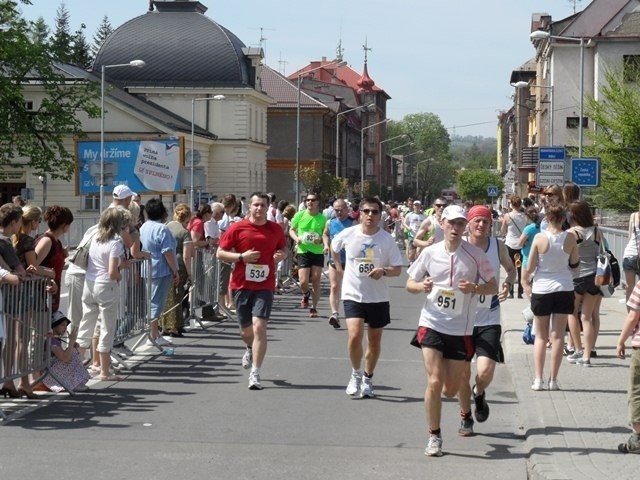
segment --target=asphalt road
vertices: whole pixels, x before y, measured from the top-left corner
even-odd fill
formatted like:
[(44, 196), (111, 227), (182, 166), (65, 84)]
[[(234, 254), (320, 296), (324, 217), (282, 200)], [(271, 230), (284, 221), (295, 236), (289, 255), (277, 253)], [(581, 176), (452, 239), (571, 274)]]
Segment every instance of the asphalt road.
[(92, 385), (90, 392), (73, 396), (48, 394), (39, 401), (20, 400), (7, 409), (16, 412), (10, 421), (0, 423), (0, 474), (4, 479), (55, 474), (66, 479), (94, 478), (156, 480), (182, 478), (245, 479), (353, 479), (365, 477), (378, 479), (471, 478), (515, 479), (526, 478), (526, 453), (523, 427), (513, 383), (506, 366), (500, 366), (488, 394), (492, 414), (485, 424), (476, 424), (476, 436), (467, 438), (458, 437), (459, 411), (456, 401), (446, 401), (443, 407), (443, 458), (428, 458), (423, 455), (426, 439), (423, 393), (426, 382), (420, 352), (408, 344), (417, 323), (422, 298), (404, 291), (405, 272), (398, 279), (390, 279), (392, 300), (392, 324), (384, 330), (382, 355), (374, 376), (376, 399), (354, 399), (343, 393), (350, 376), (345, 329), (335, 330), (327, 324), (328, 302), (326, 294), (319, 307), (321, 318), (311, 319), (298, 306), (299, 296), (278, 296), (269, 328), (269, 348), (262, 372), (263, 391), (247, 390), (247, 372), (239, 365), (243, 349), (236, 326), (228, 321), (192, 332), (176, 342), (175, 356), (158, 355), (156, 350), (136, 355), (124, 382)]

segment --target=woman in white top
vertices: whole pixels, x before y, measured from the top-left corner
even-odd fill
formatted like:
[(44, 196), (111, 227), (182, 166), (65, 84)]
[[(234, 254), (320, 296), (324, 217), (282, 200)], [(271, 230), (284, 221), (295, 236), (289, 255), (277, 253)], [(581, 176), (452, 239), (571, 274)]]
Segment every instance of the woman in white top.
[(626, 288), (626, 299), (628, 300), (633, 289), (636, 283), (637, 276), (640, 276), (640, 270), (638, 267), (638, 259), (640, 252), (640, 213), (636, 211), (630, 215), (629, 224), (629, 240), (623, 252), (623, 260), (622, 265), (625, 276)]
[(83, 311), (83, 317), (80, 323), (78, 335), (78, 343), (82, 354), (90, 347), (93, 334), (95, 330), (96, 322), (100, 321), (100, 333), (97, 350), (100, 361), (100, 381), (120, 381), (120, 377), (110, 374), (110, 354), (116, 329), (118, 297), (118, 283), (121, 279), (120, 270), (128, 264), (123, 260), (124, 254), (124, 246), (121, 236), (123, 230), (128, 229), (131, 218), (131, 214), (128, 210), (120, 208), (108, 208), (102, 214), (99, 221), (98, 230), (91, 244), (82, 297)]
[(531, 297), (531, 309), (534, 313), (536, 334), (534, 349), (534, 361), (535, 379), (531, 387), (535, 391), (544, 390), (543, 375), (547, 341), (551, 342), (551, 361), (549, 382), (548, 386), (549, 390), (559, 390), (557, 379), (563, 353), (563, 340), (569, 314), (573, 313), (574, 299), (573, 270), (579, 266), (580, 261), (576, 237), (561, 229), (566, 216), (563, 206), (555, 205), (549, 207), (547, 211), (548, 228), (534, 238), (527, 264), (522, 280), (525, 292)]
[[(518, 280), (518, 298), (522, 298), (523, 290), (521, 278), (521, 268), (522, 260), (520, 238), (524, 229), (527, 224), (527, 218), (522, 209), (522, 201), (520, 197), (516, 196), (512, 196), (510, 200), (511, 207), (511, 211), (503, 216), (501, 228), (501, 233), (506, 236), (504, 242), (507, 247), (510, 257), (517, 268)], [(514, 298), (514, 291), (512, 286), (509, 294), (509, 298)]]

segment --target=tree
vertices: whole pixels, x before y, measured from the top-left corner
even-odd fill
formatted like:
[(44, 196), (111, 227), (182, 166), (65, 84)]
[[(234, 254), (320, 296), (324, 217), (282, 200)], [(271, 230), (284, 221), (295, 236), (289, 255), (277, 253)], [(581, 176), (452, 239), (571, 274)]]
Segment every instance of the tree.
[(82, 24), (80, 29), (76, 33), (74, 37), (74, 42), (71, 62), (82, 67), (87, 68), (91, 66), (93, 60), (91, 54), (90, 47), (82, 30), (87, 27), (83, 24)]
[[(99, 83), (66, 78), (51, 59), (52, 53), (48, 45), (32, 41), (32, 31), (26, 21), (20, 17), (15, 3), (3, 1), (0, 5), (0, 17), (5, 28), (0, 31), (0, 106), (0, 176), (7, 166), (20, 169), (29, 168), (36, 173), (46, 173), (52, 178), (70, 179), (75, 167), (74, 154), (66, 149), (70, 138), (80, 138), (84, 136), (79, 113), (84, 112), (94, 118), (99, 117)], [(31, 98), (25, 98), (25, 84), (30, 84)], [(45, 94), (40, 98), (39, 88)]]
[(91, 47), (91, 52), (94, 59), (97, 56), (98, 52), (108, 37), (110, 36), (113, 31), (113, 29), (107, 16), (105, 15), (102, 20), (100, 24), (96, 33), (93, 38), (93, 43)]
[(477, 170), (463, 170), (458, 173), (457, 180), (458, 193), (462, 198), (476, 202), (485, 203), (490, 198), (487, 193), (488, 186), (498, 186), (498, 196), (503, 191), (504, 187), (502, 177), (498, 174), (485, 169), (479, 169)]
[(455, 182), (456, 174), (456, 170), (453, 164), (448, 160), (432, 159), (419, 164), (417, 173), (418, 177), (418, 190), (415, 197), (422, 200), (429, 204), (436, 198), (440, 196), (442, 191), (452, 186)]
[(605, 73), (605, 80), (601, 88), (601, 97), (599, 102), (592, 98), (587, 99), (587, 114), (597, 127), (595, 131), (588, 131), (593, 144), (585, 147), (585, 153), (589, 156), (601, 157), (601, 178), (600, 187), (594, 191), (594, 201), (601, 207), (626, 211), (637, 210), (640, 200), (640, 89), (637, 82), (625, 82), (621, 72), (610, 71)]
[(30, 30), (31, 31), (30, 38), (34, 43), (45, 45), (48, 41), (50, 35), (50, 31), (43, 17), (41, 16), (31, 25)]
[(346, 197), (348, 189), (348, 179), (344, 178), (338, 178), (334, 175), (327, 172), (321, 172), (316, 165), (309, 165), (300, 168), (300, 180), (307, 192), (313, 192), (319, 195), (322, 200), (326, 200), (332, 197)]
[(62, 62), (72, 62), (73, 58), (73, 37), (70, 31), (70, 15), (64, 3), (61, 3), (56, 12), (55, 24), (56, 26), (55, 30), (50, 40), (51, 46), (51, 52), (54, 58)]

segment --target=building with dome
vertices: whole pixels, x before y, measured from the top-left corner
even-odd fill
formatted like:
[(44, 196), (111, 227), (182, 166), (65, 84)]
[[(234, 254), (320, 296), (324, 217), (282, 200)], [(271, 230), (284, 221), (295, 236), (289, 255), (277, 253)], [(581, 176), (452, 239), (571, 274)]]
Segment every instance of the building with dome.
[[(97, 214), (99, 207), (100, 178), (104, 178), (104, 205), (108, 205), (114, 185), (126, 183), (144, 199), (161, 194), (168, 205), (189, 199), (191, 176), (194, 180), (195, 201), (230, 192), (241, 196), (266, 187), (266, 121), (269, 98), (262, 90), (260, 78), (261, 48), (248, 48), (234, 34), (205, 15), (207, 7), (198, 1), (151, 0), (148, 11), (121, 25), (105, 40), (90, 71), (59, 63), (56, 68), (70, 80), (84, 79), (99, 82), (104, 74), (104, 128), (100, 118), (80, 118), (87, 136), (83, 139), (68, 138), (66, 147), (77, 154), (77, 171), (72, 186), (69, 182), (49, 180), (28, 172), (19, 181), (34, 193), (31, 203), (67, 205), (76, 214)], [(42, 97), (35, 87), (24, 93), (36, 106)], [(104, 134), (105, 158), (102, 172), (99, 158), (101, 130)], [(135, 69), (128, 63), (141, 59), (145, 65)], [(190, 161), (193, 157), (193, 173)]]

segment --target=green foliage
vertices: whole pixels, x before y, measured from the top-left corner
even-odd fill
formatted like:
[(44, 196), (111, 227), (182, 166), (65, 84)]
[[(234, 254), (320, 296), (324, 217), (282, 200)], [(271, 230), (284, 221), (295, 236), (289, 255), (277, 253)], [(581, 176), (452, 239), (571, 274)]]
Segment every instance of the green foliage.
[(91, 47), (91, 53), (94, 58), (97, 56), (98, 52), (106, 40), (113, 31), (114, 30), (107, 16), (105, 15), (102, 20), (100, 24), (96, 33), (93, 38), (93, 43)]
[(605, 75), (605, 80), (601, 87), (602, 98), (598, 101), (592, 98), (588, 99), (586, 111), (597, 127), (595, 132), (589, 130), (588, 134), (593, 143), (585, 148), (585, 156), (596, 156), (601, 158), (601, 185), (594, 193), (594, 200), (600, 207), (628, 211), (636, 210), (640, 202), (640, 89), (636, 83), (625, 83), (621, 72), (608, 71)]
[(74, 37), (72, 61), (71, 63), (73, 63), (86, 69), (91, 66), (93, 59), (91, 54), (90, 47), (82, 30), (86, 28), (83, 23), (81, 27), (76, 33)]
[(348, 179), (342, 178), (338, 178), (334, 175), (327, 172), (322, 172), (314, 165), (300, 167), (300, 181), (306, 192), (313, 192), (319, 195), (322, 201), (332, 197), (340, 197), (345, 198), (348, 191)]
[(447, 158), (451, 141), (448, 132), (437, 115), (433, 113), (419, 113), (406, 115), (402, 121), (402, 133), (408, 134), (413, 140), (415, 144), (415, 150), (422, 150), (426, 158)]
[(485, 169), (478, 169), (474, 170), (463, 170), (458, 172), (457, 181), (457, 190), (460, 197), (467, 200), (471, 200), (475, 202), (488, 203), (490, 199), (487, 194), (487, 188), (490, 186), (498, 186), (498, 195), (500, 195), (504, 188), (504, 183), (502, 177), (498, 174)]
[(460, 167), (471, 169), (488, 169), (496, 167), (496, 158), (497, 140), (494, 138), (488, 138), (473, 136), (454, 136), (451, 143), (450, 153), (453, 163)]
[(55, 20), (56, 28), (50, 40), (51, 53), (54, 58), (62, 62), (72, 63), (73, 59), (73, 37), (70, 31), (70, 15), (64, 3), (61, 3), (56, 12), (56, 16)]
[[(21, 168), (29, 167), (36, 173), (45, 172), (52, 178), (69, 179), (74, 172), (75, 164), (73, 152), (66, 150), (70, 137), (84, 137), (79, 112), (84, 112), (93, 117), (98, 117), (99, 85), (95, 82), (82, 82), (67, 79), (54, 65), (50, 48), (46, 43), (32, 42), (33, 27), (20, 17), (15, 2), (1, 1), (0, 6), (0, 18), (6, 29), (0, 31), (0, 57), (2, 61), (2, 72), (0, 76), (0, 173), (8, 167)], [(37, 94), (31, 97), (33, 110), (28, 109), (24, 89), (26, 83), (30, 83), (30, 93), (41, 89), (45, 95), (41, 102)]]

